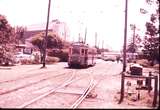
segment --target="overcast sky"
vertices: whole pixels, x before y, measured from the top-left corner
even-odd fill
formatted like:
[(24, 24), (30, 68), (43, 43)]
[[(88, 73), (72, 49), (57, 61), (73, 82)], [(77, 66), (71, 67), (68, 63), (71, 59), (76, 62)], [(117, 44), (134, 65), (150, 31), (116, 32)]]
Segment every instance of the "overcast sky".
[[(125, 0), (51, 0), (50, 21), (54, 19), (58, 19), (61, 21), (66, 22), (69, 28), (70, 32), (70, 39), (75, 41), (78, 40), (78, 33), (82, 33), (80, 34), (84, 37), (85, 27), (87, 27), (87, 41), (90, 45), (94, 45), (95, 43), (95, 32), (97, 32), (97, 39), (98, 37), (97, 45), (99, 41), (101, 48), (102, 46), (102, 40), (104, 40), (104, 47), (111, 48), (114, 50), (118, 50), (122, 49), (123, 44), (124, 30), (124, 16)], [(4, 15), (8, 18), (7, 19), (12, 26), (18, 26), (16, 25), (25, 26), (34, 24), (45, 23), (46, 23), (47, 17), (47, 12), (48, 0), (0, 0), (0, 14)], [(130, 24), (135, 24), (139, 28), (135, 31), (141, 35), (144, 35), (145, 29), (145, 22), (150, 19), (149, 18), (149, 13), (145, 15), (140, 14), (140, 8), (146, 8), (151, 10), (153, 7), (146, 5), (145, 0), (128, 0), (128, 38), (131, 37), (133, 32), (130, 29), (129, 23)]]

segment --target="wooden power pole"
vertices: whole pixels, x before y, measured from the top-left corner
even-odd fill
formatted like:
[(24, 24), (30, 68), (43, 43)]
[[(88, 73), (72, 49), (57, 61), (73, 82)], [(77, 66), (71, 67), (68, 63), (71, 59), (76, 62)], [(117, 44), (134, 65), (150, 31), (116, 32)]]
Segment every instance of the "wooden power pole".
[(45, 68), (45, 66), (46, 60), (45, 62), (46, 56), (46, 52), (47, 42), (48, 30), (49, 20), (50, 8), (51, 0), (49, 0), (48, 7), (47, 21), (46, 26), (46, 30), (43, 44), (43, 64), (42, 68)]
[(86, 43), (87, 31), (87, 26), (85, 29), (85, 34), (84, 43)]
[(125, 20), (124, 33), (124, 39), (123, 52), (123, 72), (127, 71), (126, 70), (126, 48), (127, 34), (127, 20), (128, 6), (128, 0), (125, 0)]
[(97, 45), (97, 32), (95, 32), (95, 48)]

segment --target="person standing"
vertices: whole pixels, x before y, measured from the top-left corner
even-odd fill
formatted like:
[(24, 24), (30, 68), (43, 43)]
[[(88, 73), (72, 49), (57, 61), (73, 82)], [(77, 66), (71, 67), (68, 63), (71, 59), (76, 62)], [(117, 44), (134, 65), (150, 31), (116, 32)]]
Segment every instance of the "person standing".
[(120, 56), (116, 56), (116, 60), (118, 64), (120, 60)]

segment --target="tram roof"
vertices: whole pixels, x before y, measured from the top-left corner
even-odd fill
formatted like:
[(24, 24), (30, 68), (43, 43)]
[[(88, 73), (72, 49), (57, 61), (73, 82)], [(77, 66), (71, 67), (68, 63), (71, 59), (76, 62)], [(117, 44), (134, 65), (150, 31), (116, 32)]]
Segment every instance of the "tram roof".
[(73, 42), (72, 45), (79, 46), (84, 46), (88, 47), (89, 45), (82, 42)]

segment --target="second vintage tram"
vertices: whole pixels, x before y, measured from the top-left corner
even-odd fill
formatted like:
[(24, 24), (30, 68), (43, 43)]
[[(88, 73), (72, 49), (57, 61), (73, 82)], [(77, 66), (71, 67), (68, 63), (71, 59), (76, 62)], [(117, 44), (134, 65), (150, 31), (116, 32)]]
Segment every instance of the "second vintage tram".
[(92, 48), (87, 45), (89, 44), (85, 44), (82, 42), (75, 42), (73, 43), (72, 43), (69, 49), (69, 54), (68, 63), (69, 67), (84, 67), (93, 66), (96, 64), (96, 60), (95, 62), (96, 58), (97, 52), (96, 48)]

